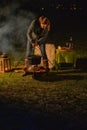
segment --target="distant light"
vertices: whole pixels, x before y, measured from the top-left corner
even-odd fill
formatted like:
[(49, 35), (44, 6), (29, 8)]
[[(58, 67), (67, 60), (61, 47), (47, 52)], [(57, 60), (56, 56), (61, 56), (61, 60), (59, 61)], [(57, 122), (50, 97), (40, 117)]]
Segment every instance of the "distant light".
[(72, 7), (69, 9), (73, 10), (77, 10), (77, 5), (76, 4), (72, 4)]
[(43, 10), (44, 10), (44, 7), (40, 8)]
[(59, 6), (57, 6), (56, 9), (59, 9)]

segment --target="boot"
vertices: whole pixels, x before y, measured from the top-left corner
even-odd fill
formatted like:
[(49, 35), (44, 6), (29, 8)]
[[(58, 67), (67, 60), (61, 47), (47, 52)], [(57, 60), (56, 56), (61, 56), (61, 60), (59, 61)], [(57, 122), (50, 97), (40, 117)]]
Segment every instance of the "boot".
[(22, 76), (26, 76), (28, 72), (29, 63), (28, 59), (25, 59), (25, 63), (24, 72)]
[(47, 73), (49, 71), (48, 62), (48, 60), (47, 59), (43, 59), (43, 66)]

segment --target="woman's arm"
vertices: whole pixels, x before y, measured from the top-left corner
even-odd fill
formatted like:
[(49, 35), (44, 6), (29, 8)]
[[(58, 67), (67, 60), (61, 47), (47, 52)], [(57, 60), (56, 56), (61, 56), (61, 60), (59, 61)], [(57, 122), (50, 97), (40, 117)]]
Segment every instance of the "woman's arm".
[(33, 20), (30, 25), (27, 32), (27, 37), (30, 42), (33, 42), (32, 31), (33, 33), (35, 22), (35, 20)]

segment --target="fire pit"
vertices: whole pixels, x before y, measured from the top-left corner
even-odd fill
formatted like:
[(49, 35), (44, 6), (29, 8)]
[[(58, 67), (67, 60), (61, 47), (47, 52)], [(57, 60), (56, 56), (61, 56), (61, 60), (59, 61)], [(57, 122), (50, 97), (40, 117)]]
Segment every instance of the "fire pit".
[(33, 78), (37, 78), (39, 76), (44, 73), (46, 73), (46, 70), (44, 68), (40, 67), (37, 66), (41, 63), (41, 56), (37, 55), (32, 55), (28, 57), (29, 63), (30, 65), (34, 65), (33, 75), (32, 76)]

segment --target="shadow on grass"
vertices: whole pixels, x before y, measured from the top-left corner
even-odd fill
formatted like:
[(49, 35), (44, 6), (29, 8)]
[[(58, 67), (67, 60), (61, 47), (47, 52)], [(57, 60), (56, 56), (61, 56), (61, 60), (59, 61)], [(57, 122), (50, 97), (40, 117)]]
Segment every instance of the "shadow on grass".
[(57, 111), (55, 114), (55, 112), (51, 113), (50, 112), (45, 110), (41, 108), (37, 110), (38, 109), (33, 108), (35, 106), (32, 106), (32, 111), (31, 109), (26, 110), (26, 109), (24, 110), (21, 108), (14, 105), (12, 104), (14, 103), (9, 104), (4, 102), (5, 103), (1, 103), (0, 108), (0, 130), (8, 130), (6, 129), (11, 130), (86, 130), (87, 126), (85, 120), (84, 122), (84, 118), (81, 118), (81, 120), (79, 120), (79, 116), (75, 116), (72, 114), (62, 111), (61, 113)]
[(34, 79), (41, 81), (52, 82), (66, 80), (80, 80), (84, 79), (84, 76), (77, 74), (79, 75), (73, 74), (71, 72), (71, 74), (67, 72), (67, 75), (64, 71), (64, 73), (52, 72), (48, 72), (50, 73), (35, 73), (33, 76)]
[[(82, 68), (78, 69), (80, 68), (76, 68), (74, 69), (64, 69), (66, 70), (62, 69), (64, 70), (61, 69), (57, 71), (57, 69), (55, 72), (55, 70), (51, 72), (45, 73), (47, 72), (38, 73), (34, 72), (36, 73), (32, 72), (29, 72), (25, 75), (27, 76), (32, 75), (33, 79), (41, 81), (52, 82), (66, 80), (80, 80), (84, 79), (84, 73), (87, 73), (87, 69)], [(10, 73), (11, 71), (10, 76), (15, 72), (20, 73), (18, 72), (24, 73), (23, 70), (24, 69), (18, 68), (15, 69), (15, 68), (10, 71)], [(23, 74), (22, 75), (23, 77)]]

